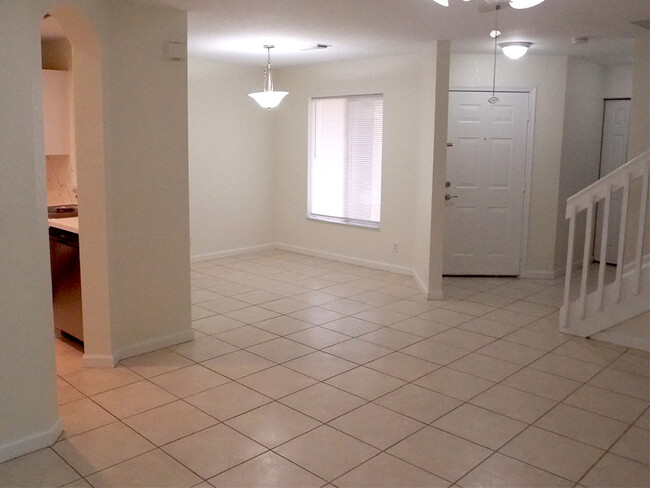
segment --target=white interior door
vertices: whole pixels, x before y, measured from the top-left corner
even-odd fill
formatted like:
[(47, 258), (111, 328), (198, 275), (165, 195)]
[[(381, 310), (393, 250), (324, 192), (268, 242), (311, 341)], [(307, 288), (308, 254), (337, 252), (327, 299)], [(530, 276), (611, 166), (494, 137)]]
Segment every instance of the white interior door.
[(528, 125), (529, 117), (529, 93), (498, 92), (499, 103), (493, 105), (488, 102), (489, 94), (485, 92), (471, 92), (451, 91), (449, 102), (449, 141), (452, 145), (447, 150), (447, 193), (451, 198), (446, 200), (443, 273), (449, 275), (491, 275), (514, 276), (519, 275), (522, 236)]
[[(602, 178), (627, 162), (630, 100), (605, 100), (605, 106), (600, 170), (599, 178)], [(606, 255), (606, 262), (610, 264), (617, 264), (618, 242), (622, 201), (622, 190), (612, 193), (610, 205), (610, 214), (608, 230), (608, 237)], [(600, 247), (604, 214), (604, 206), (599, 203), (597, 216), (596, 235), (594, 243), (594, 260), (600, 261)]]

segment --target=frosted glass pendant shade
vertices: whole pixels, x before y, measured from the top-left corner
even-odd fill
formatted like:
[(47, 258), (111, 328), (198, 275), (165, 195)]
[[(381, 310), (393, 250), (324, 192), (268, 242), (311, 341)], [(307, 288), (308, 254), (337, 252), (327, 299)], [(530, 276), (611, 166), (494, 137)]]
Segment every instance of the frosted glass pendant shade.
[(543, 2), (545, 0), (510, 0), (510, 7), (514, 8), (515, 9), (525, 9), (533, 7)]
[(532, 44), (531, 42), (506, 42), (498, 44), (501, 47), (504, 54), (511, 59), (515, 60), (520, 58), (525, 55), (528, 50)]
[(277, 107), (288, 93), (283, 91), (263, 91), (261, 92), (250, 93), (249, 96), (252, 98), (263, 108), (269, 109)]
[(443, 6), (448, 7), (449, 5), (449, 4), (448, 0), (432, 0), (435, 2)]

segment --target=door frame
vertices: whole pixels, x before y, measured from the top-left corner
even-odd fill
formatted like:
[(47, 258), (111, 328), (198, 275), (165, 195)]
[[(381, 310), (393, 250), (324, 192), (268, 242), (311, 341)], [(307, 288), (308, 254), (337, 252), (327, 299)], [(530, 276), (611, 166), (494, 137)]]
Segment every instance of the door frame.
[[(534, 135), (536, 100), (536, 93), (537, 89), (534, 87), (497, 87), (495, 93), (523, 93), (528, 94), (528, 103), (529, 117), (527, 130), (526, 153), (526, 159), (524, 165), (524, 192), (522, 216), (522, 230), (521, 249), (519, 265), (519, 278), (543, 278), (534, 273), (529, 273), (527, 264), (528, 258), (529, 225), (530, 201), (532, 185), (533, 153), (534, 145)], [(492, 88), (484, 86), (475, 87), (457, 86), (450, 86), (449, 92), (479, 92), (492, 93)]]

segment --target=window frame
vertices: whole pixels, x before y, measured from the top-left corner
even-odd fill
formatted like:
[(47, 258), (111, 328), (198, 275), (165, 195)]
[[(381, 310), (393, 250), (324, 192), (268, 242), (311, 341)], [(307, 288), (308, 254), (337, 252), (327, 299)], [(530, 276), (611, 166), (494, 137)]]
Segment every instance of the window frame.
[(381, 167), (381, 175), (379, 183), (380, 189), (380, 194), (383, 194), (383, 174), (384, 152), (384, 128), (383, 124), (384, 110), (384, 93), (362, 93), (364, 94), (322, 96), (310, 97), (308, 101), (308, 156), (307, 201), (306, 218), (313, 221), (333, 223), (374, 230), (380, 230), (383, 200), (380, 195), (380, 214), (379, 221), (374, 221), (344, 217), (324, 215), (312, 212), (312, 163), (314, 158), (315, 138), (315, 101), (331, 99), (348, 99), (368, 97), (380, 97), (382, 102)]

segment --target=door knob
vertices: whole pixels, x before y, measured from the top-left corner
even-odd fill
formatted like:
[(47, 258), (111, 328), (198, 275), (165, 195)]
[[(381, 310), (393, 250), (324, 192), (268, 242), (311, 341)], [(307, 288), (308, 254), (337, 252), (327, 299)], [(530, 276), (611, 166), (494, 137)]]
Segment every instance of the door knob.
[(459, 195), (455, 195), (445, 194), (445, 200), (448, 201), (454, 198), (457, 198), (458, 196)]

